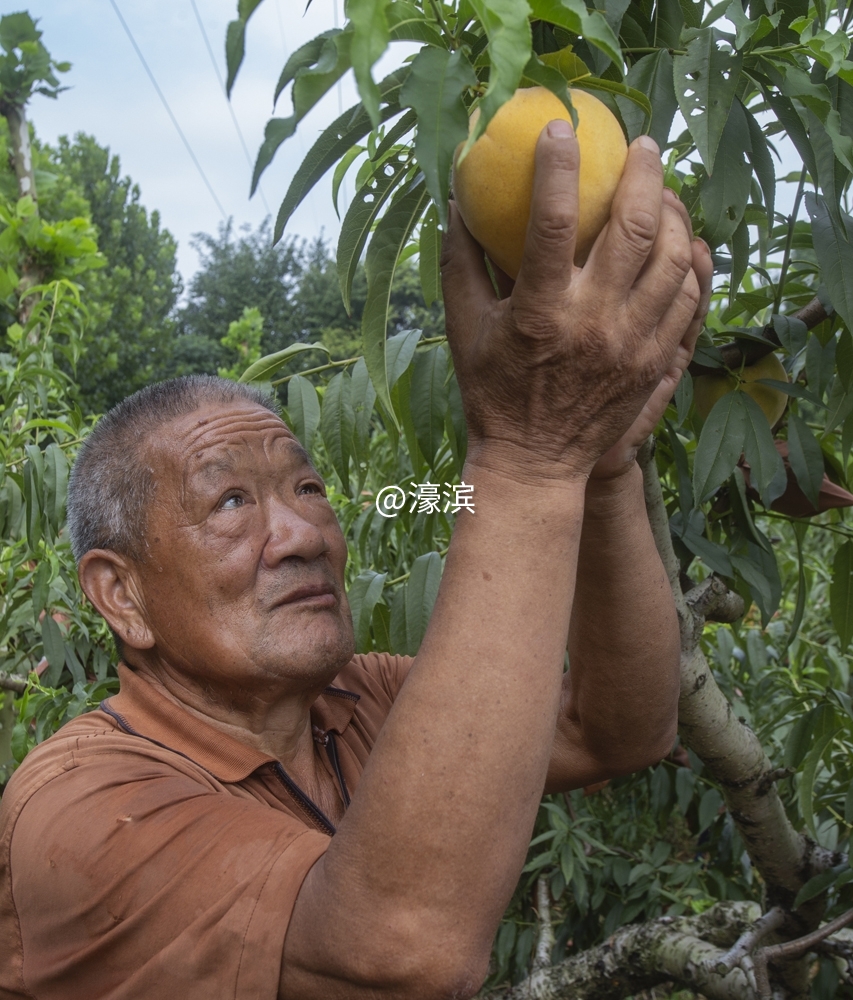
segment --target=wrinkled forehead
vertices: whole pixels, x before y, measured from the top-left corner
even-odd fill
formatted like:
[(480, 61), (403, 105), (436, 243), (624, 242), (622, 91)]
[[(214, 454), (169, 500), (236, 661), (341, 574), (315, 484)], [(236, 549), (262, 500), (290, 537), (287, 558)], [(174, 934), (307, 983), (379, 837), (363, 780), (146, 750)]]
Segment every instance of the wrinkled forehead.
[(184, 489), (193, 481), (203, 481), (227, 470), (267, 462), (279, 462), (284, 458), (294, 462), (311, 464), (310, 457), (280, 417), (265, 408), (244, 400), (223, 404), (208, 404), (173, 419), (164, 425), (149, 444), (157, 478)]

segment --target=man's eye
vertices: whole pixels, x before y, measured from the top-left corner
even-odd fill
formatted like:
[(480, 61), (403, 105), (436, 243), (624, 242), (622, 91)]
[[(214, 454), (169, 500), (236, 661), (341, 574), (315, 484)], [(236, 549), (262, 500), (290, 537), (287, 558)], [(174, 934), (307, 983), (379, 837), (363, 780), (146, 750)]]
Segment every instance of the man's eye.
[(222, 509), (237, 509), (245, 504), (243, 497), (238, 494), (233, 494), (228, 496), (221, 502), (220, 507)]
[(319, 483), (313, 482), (309, 482), (302, 484), (299, 488), (298, 493), (304, 493), (325, 495), (325, 490)]

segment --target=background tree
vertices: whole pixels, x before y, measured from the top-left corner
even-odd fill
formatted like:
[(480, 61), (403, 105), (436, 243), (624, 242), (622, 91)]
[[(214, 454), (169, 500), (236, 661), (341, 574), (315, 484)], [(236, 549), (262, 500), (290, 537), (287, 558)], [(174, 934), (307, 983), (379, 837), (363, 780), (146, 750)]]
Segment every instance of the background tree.
[[(853, 823), (853, 721), (847, 652), (853, 633), (853, 535), (844, 519), (843, 506), (853, 431), (853, 265), (847, 197), (853, 164), (853, 62), (848, 60), (853, 5), (691, 0), (496, 0), (349, 0), (344, 28), (327, 31), (292, 54), (278, 79), (275, 100), (291, 85), (292, 115), (269, 121), (252, 183), (322, 95), (352, 68), (361, 100), (324, 129), (290, 182), (275, 223), (276, 240), (310, 187), (334, 168), (334, 190), (351, 170), (357, 191), (344, 218), (335, 259), (343, 301), (351, 305), (363, 255), (367, 287), (361, 325), (362, 358), (333, 359), (314, 370), (329, 380), (317, 390), (304, 376), (279, 371), (302, 360), (296, 347), (255, 363), (242, 377), (286, 385), (289, 419), (303, 441), (317, 445), (338, 480), (340, 516), (351, 533), (351, 589), (359, 647), (416, 653), (438, 586), (451, 523), (445, 510), (407, 510), (397, 519), (381, 518), (370, 502), (383, 485), (458, 481), (466, 445), (457, 389), (443, 338), (393, 333), (389, 326), (390, 293), (396, 273), (416, 253), (424, 303), (438, 299), (438, 236), (446, 218), (451, 163), (458, 144), (473, 141), (519, 85), (543, 84), (570, 107), (569, 86), (593, 91), (618, 116), (629, 139), (650, 132), (663, 148), (667, 182), (679, 193), (715, 256), (718, 292), (691, 371), (694, 376), (736, 376), (703, 422), (692, 406), (692, 379), (686, 377), (660, 429), (642, 456), (649, 514), (682, 621), (681, 748), (650, 773), (618, 782), (598, 795), (546, 801), (519, 891), (496, 940), (492, 984), (507, 996), (622, 997), (666, 980), (713, 997), (832, 997), (848, 989), (851, 946), (836, 934), (853, 916), (847, 848)], [(790, 397), (786, 416), (773, 430), (740, 376), (745, 367), (776, 351), (784, 359), (787, 379), (769, 387)], [(241, 2), (225, 41), (232, 87), (243, 57), (247, 22), (261, 1)], [(392, 41), (420, 45), (418, 53), (377, 83), (371, 70)], [(797, 168), (777, 177), (781, 140)], [(468, 137), (468, 113), (479, 106), (479, 125)]]
[[(160, 227), (159, 212), (149, 213), (141, 203), (140, 189), (127, 177), (121, 177), (120, 161), (91, 137), (79, 133), (73, 141), (61, 136), (56, 148), (40, 143), (34, 136), (31, 145), (33, 173), (38, 186), (41, 216), (56, 223), (84, 217), (93, 225), (102, 255), (102, 268), (81, 274), (79, 281), (88, 306), (88, 321), (75, 374), (81, 406), (87, 414), (99, 413), (156, 378), (170, 363), (176, 329), (173, 315), (182, 286), (176, 270), (176, 242), (169, 232)], [(0, 119), (0, 193), (12, 203), (17, 199), (17, 179), (9, 164), (9, 134), (5, 122)], [(53, 264), (46, 260), (44, 266), (48, 274)]]

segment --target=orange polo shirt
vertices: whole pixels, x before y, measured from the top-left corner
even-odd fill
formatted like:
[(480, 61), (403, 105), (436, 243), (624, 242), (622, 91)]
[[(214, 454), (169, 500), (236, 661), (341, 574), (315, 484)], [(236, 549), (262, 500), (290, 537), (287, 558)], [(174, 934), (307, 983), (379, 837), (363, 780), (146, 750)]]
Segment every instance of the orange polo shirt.
[[(126, 666), (119, 666), (120, 692), (95, 711), (75, 719), (30, 753), (10, 781), (0, 803), (0, 997), (45, 1000), (276, 1000), (283, 944), (293, 906), (305, 875), (326, 848), (335, 828), (272, 758), (222, 733), (181, 709)], [(371, 749), (409, 668), (408, 658), (374, 653), (355, 657), (311, 708), (315, 751), (334, 777), (344, 800), (354, 792)]]

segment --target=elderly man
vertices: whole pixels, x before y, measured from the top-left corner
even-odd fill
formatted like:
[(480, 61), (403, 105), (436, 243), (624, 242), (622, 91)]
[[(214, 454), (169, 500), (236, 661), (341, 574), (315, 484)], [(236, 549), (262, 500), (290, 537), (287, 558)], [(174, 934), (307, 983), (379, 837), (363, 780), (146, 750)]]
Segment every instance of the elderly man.
[[(164, 383), (132, 397), (103, 419), (80, 455), (70, 492), (69, 516), (83, 589), (109, 623), (122, 653), (120, 693), (34, 750), (8, 785), (0, 825), (0, 996), (47, 1000), (237, 998), (462, 998), (474, 995), (486, 973), (492, 937), (520, 873), (542, 791), (577, 787), (654, 763), (670, 749), (674, 736), (679, 644), (673, 604), (646, 519), (635, 449), (659, 416), (691, 353), (708, 301), (711, 267), (707, 247), (691, 240), (686, 212), (663, 187), (658, 149), (647, 139), (633, 144), (610, 222), (582, 271), (572, 266), (577, 193), (578, 148), (568, 123), (555, 122), (540, 137), (532, 217), (522, 271), (509, 297), (496, 299), (480, 251), (454, 212), (444, 251), (443, 272), (448, 336), (465, 405), (470, 444), (463, 479), (475, 487), (476, 515), (459, 517), (430, 626), (414, 662), (387, 655), (356, 656), (344, 586), (345, 542), (312, 462), (267, 401), (251, 389), (211, 378)], [(562, 671), (568, 641), (572, 670)]]

